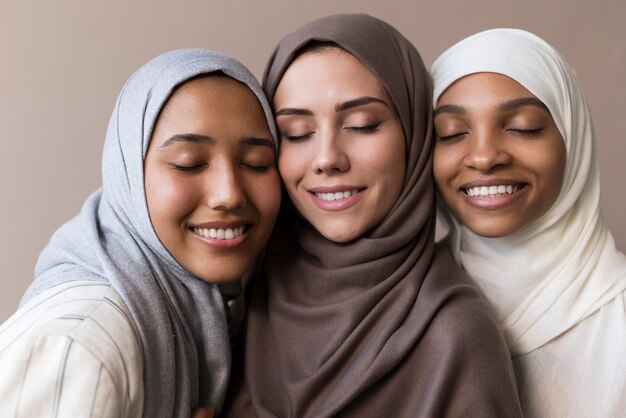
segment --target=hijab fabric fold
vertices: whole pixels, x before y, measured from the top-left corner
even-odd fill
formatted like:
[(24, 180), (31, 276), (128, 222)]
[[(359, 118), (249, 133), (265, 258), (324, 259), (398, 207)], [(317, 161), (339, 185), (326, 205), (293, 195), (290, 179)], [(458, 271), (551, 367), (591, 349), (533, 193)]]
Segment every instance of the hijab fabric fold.
[(493, 29), (471, 36), (451, 47), (434, 62), (431, 73), (434, 81), (434, 106), (445, 90), (460, 77), (479, 72), (491, 72), (506, 75), (521, 84), (547, 106), (566, 146), (566, 165), (562, 188), (553, 206), (543, 217), (517, 232), (502, 238), (483, 238), (459, 223), (442, 203), (440, 209), (444, 223), (451, 231), (447, 239), (457, 260), (477, 283), (495, 308), (513, 355), (529, 353), (563, 333), (594, 312), (626, 289), (626, 257), (616, 250), (613, 238), (603, 222), (600, 209), (600, 183), (596, 148), (591, 118), (580, 83), (574, 71), (556, 50), (537, 36), (518, 29)]
[[(304, 220), (282, 216), (269, 248), (263, 277), (258, 280), (251, 299), (246, 338), (245, 363), (245, 390), (239, 392), (230, 416), (289, 417), (373, 416), (439, 416), (445, 410), (451, 414), (459, 405), (472, 406), (490, 401), (472, 395), (482, 382), (467, 385), (447, 373), (459, 373), (466, 354), (462, 348), (434, 330), (447, 317), (449, 305), (458, 301), (467, 321), (445, 323), (445, 327), (452, 337), (473, 320), (474, 306), (486, 307), (475, 290), (459, 277), (463, 275), (447, 254), (436, 249), (434, 243), (434, 186), (431, 173), (431, 150), (433, 145), (430, 79), (416, 50), (399, 32), (384, 22), (366, 15), (335, 15), (315, 20), (282, 39), (270, 60), (264, 78), (264, 88), (271, 103), (281, 77), (302, 48), (312, 41), (331, 41), (352, 54), (375, 75), (387, 91), (399, 115), (406, 142), (406, 175), (399, 199), (383, 221), (364, 235), (348, 243), (335, 243), (326, 239)], [(496, 359), (497, 366), (484, 365), (496, 382), (501, 382), (513, 374), (505, 365), (509, 357)], [(487, 331), (481, 338), (494, 347), (505, 347), (501, 336)]]
[(225, 310), (218, 287), (191, 275), (173, 258), (159, 240), (150, 222), (144, 186), (143, 163), (158, 115), (177, 86), (198, 75), (220, 72), (245, 84), (256, 95), (264, 110), (271, 132), (275, 138), (273, 117), (258, 83), (243, 65), (234, 59), (217, 52), (199, 49), (182, 49), (160, 55), (134, 73), (126, 83), (118, 98), (107, 130), (102, 163), (103, 186), (87, 199), (79, 215), (61, 227), (53, 236), (36, 264), (35, 280), (22, 300), (22, 304), (41, 291), (61, 283), (79, 280), (91, 280), (110, 283), (124, 301), (131, 315), (142, 346), (144, 362), (144, 417), (188, 417), (192, 408), (198, 406), (210, 406), (220, 411), (229, 379), (231, 360)]

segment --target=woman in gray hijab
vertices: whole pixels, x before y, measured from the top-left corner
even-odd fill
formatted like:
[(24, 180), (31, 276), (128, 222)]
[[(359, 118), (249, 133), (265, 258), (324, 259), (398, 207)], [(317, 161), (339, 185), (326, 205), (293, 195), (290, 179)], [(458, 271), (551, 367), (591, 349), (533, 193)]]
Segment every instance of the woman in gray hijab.
[(238, 61), (218, 53), (197, 48), (167, 52), (142, 67), (129, 79), (120, 93), (107, 131), (102, 164), (103, 187), (88, 198), (79, 215), (57, 230), (37, 262), (35, 280), (22, 300), (19, 310), (0, 329), (0, 403), (4, 416), (188, 417), (195, 406), (221, 410), (231, 365), (227, 311), (218, 284), (236, 281), (252, 266), (270, 234), (280, 205), (280, 187), (275, 162), (275, 134), (271, 112), (255, 79)]

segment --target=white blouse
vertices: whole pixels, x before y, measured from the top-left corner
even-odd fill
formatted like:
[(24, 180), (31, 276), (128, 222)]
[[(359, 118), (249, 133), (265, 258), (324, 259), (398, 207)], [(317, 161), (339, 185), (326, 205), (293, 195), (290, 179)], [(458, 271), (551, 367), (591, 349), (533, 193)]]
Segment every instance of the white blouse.
[(127, 309), (119, 296), (109, 285), (81, 280), (56, 286), (39, 294), (22, 307), (0, 327), (0, 401), (2, 416), (21, 417), (90, 417), (109, 418), (140, 417), (143, 409), (143, 359), (140, 342)]
[(622, 293), (597, 311), (560, 336), (530, 353), (513, 358), (524, 415), (528, 417), (574, 417), (578, 418), (593, 417), (609, 418), (614, 417), (626, 417), (626, 293)]

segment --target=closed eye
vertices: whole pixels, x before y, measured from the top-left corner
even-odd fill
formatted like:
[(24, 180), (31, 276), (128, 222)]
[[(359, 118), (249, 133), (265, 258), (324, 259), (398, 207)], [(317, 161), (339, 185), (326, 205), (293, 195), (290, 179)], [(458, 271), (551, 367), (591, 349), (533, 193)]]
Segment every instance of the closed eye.
[(377, 122), (363, 126), (347, 126), (343, 128), (345, 129), (356, 132), (367, 133), (373, 132), (377, 130), (382, 123), (382, 121), (377, 121)]
[(252, 171), (259, 172), (266, 172), (270, 169), (270, 165), (261, 165), (249, 163), (241, 163), (241, 166), (245, 167), (252, 170)]
[(442, 142), (457, 140), (459, 140), (469, 133), (466, 132), (458, 132), (460, 133), (456, 133), (442, 136), (438, 135), (437, 134), (437, 139)]
[(204, 163), (200, 163), (202, 164), (197, 164), (189, 166), (180, 165), (176, 164), (171, 164), (171, 167), (177, 171), (183, 172), (186, 173), (195, 173), (201, 171), (208, 164)]
[(284, 139), (290, 142), (301, 142), (306, 140), (310, 138), (314, 133), (315, 132), (310, 132), (300, 135), (290, 135), (282, 133), (281, 135), (282, 139)]
[(540, 128), (536, 129), (507, 129), (507, 131), (512, 132), (519, 135), (529, 137), (535, 137), (540, 135), (543, 129), (544, 128)]

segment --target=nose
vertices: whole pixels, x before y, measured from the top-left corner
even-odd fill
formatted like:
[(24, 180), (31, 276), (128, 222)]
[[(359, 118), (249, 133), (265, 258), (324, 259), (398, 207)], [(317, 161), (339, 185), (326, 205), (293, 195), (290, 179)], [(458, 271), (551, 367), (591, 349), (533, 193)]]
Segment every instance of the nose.
[(216, 163), (211, 175), (206, 180), (208, 184), (207, 191), (207, 202), (210, 207), (215, 210), (233, 210), (245, 206), (246, 202), (246, 196), (235, 167), (229, 164), (218, 164)]
[(467, 167), (484, 172), (488, 172), (500, 167), (511, 164), (512, 160), (512, 156), (506, 149), (505, 144), (501, 141), (506, 141), (506, 138), (500, 138), (495, 134), (487, 132), (482, 133), (478, 132), (474, 134), (474, 140), (468, 142), (469, 147), (464, 159), (464, 163)]
[(340, 137), (331, 133), (325, 135), (321, 135), (320, 141), (318, 141), (318, 148), (312, 164), (313, 171), (319, 174), (323, 173), (329, 175), (341, 173), (350, 169), (350, 161)]

